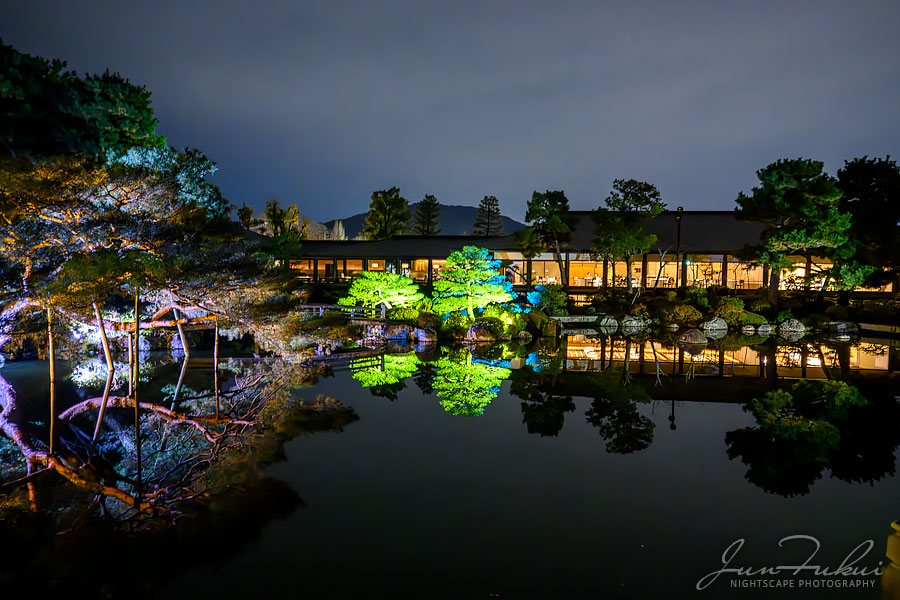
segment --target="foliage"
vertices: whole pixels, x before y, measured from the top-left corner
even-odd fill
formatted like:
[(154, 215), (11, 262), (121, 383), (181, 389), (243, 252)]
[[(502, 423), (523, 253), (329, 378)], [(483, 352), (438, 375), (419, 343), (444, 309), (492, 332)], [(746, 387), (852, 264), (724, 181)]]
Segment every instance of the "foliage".
[(587, 422), (597, 428), (600, 434), (606, 441), (606, 452), (621, 454), (627, 454), (646, 449), (652, 442), (655, 423), (638, 412), (636, 402), (647, 402), (651, 398), (644, 388), (638, 385), (623, 385), (611, 370), (591, 377), (590, 385), (596, 395), (585, 415)]
[(666, 207), (657, 188), (651, 184), (631, 179), (629, 180), (615, 179), (612, 191), (606, 199), (606, 207), (597, 207), (592, 216), (595, 226), (591, 250), (592, 256), (612, 261), (624, 260), (627, 266), (626, 287), (631, 291), (632, 263), (634, 256), (648, 251), (658, 238), (653, 234), (644, 233), (644, 221), (660, 214)]
[(755, 326), (764, 324), (768, 322), (764, 316), (748, 311), (734, 304), (728, 303), (721, 303), (714, 312), (714, 316), (721, 318), (732, 328), (739, 328), (745, 325), (753, 325)]
[(254, 209), (245, 203), (243, 203), (241, 207), (237, 209), (236, 214), (237, 212), (238, 221), (245, 230), (252, 230), (263, 224), (263, 221), (254, 217)]
[[(848, 280), (860, 285), (868, 279), (871, 285), (879, 285), (890, 281), (900, 268), (900, 167), (890, 157), (870, 159), (865, 156), (846, 162), (837, 173), (837, 185), (843, 192), (840, 208), (852, 215), (852, 223), (849, 234), (855, 245), (836, 266), (838, 272), (835, 278), (839, 283)], [(879, 265), (879, 269), (871, 270), (869, 276), (864, 268), (872, 265)], [(839, 288), (849, 289), (849, 285), (839, 285)]]
[(417, 371), (421, 362), (413, 351), (405, 354), (387, 354), (383, 355), (384, 364), (383, 369), (380, 361), (375, 365), (353, 371), (352, 377), (364, 387), (372, 387), (392, 385), (400, 383)]
[(563, 191), (553, 191), (547, 190), (544, 194), (534, 191), (531, 199), (528, 203), (525, 217), (528, 225), (514, 235), (526, 258), (531, 258), (540, 253), (548, 250), (553, 253), (559, 267), (562, 281), (569, 281), (563, 258), (563, 250), (571, 241), (571, 235), (578, 218), (569, 213), (569, 202)]
[(736, 211), (739, 218), (762, 223), (766, 226), (761, 235), (761, 245), (753, 251), (757, 262), (772, 268), (770, 288), (777, 289), (781, 270), (790, 266), (789, 254), (814, 252), (820, 255), (845, 247), (850, 241), (849, 233), (851, 218), (849, 213), (841, 211), (839, 202), (842, 195), (835, 179), (823, 173), (823, 162), (801, 159), (781, 159), (756, 172), (761, 185), (753, 188), (750, 195), (738, 194)]
[(497, 395), (502, 381), (510, 376), (511, 370), (504, 368), (496, 367), (472, 361), (472, 355), (466, 350), (455, 350), (437, 361), (437, 374), (434, 379), (433, 386), (436, 394), (441, 400), (441, 404), (446, 411), (454, 415), (471, 416), (480, 416), (486, 407)]
[(386, 316), (389, 320), (402, 322), (415, 323), (419, 315), (419, 310), (415, 307), (408, 307), (397, 307), (388, 311)]
[(345, 228), (343, 222), (340, 220), (336, 220), (333, 225), (330, 234), (330, 239), (337, 241), (342, 241), (347, 239)]
[(527, 292), (526, 297), (527, 301), (536, 309), (541, 311), (550, 316), (563, 316), (567, 314), (566, 305), (568, 297), (562, 285), (537, 285), (532, 292)]
[(433, 302), (434, 310), (443, 315), (453, 312), (465, 310), (470, 319), (474, 319), (477, 311), (493, 304), (501, 304), (510, 302), (515, 298), (508, 290), (508, 286), (500, 272), (501, 261), (493, 259), (490, 250), (466, 245), (462, 250), (453, 252), (448, 258), (441, 273), (441, 279), (434, 282), (434, 297)]
[(146, 88), (132, 84), (118, 74), (88, 75), (81, 79), (75, 72), (65, 70), (66, 62), (50, 60), (22, 53), (0, 42), (0, 112), (4, 117), (0, 122), (0, 139), (4, 146), (2, 154), (17, 157), (28, 156), (39, 159), (66, 154), (100, 158), (112, 149), (135, 147), (165, 147), (165, 138), (155, 133), (156, 122), (150, 104), (150, 93)]
[(503, 339), (506, 335), (506, 326), (502, 320), (496, 317), (489, 317), (481, 316), (475, 319), (474, 323), (482, 326), (496, 339)]
[(430, 236), (437, 235), (440, 231), (439, 223), (440, 213), (440, 205), (436, 197), (432, 195), (426, 195), (416, 206), (412, 231), (417, 235)]
[(387, 239), (394, 235), (405, 232), (410, 217), (407, 200), (401, 196), (399, 188), (393, 187), (388, 190), (375, 191), (372, 195), (368, 213), (361, 233), (366, 239), (373, 240)]
[(479, 205), (475, 221), (473, 227), (473, 234), (479, 236), (497, 236), (505, 234), (499, 205), (499, 200), (494, 196), (484, 196)]
[(371, 307), (382, 305), (389, 309), (398, 307), (407, 308), (414, 307), (425, 298), (419, 290), (418, 286), (410, 279), (396, 274), (370, 271), (362, 273), (360, 277), (354, 280), (348, 292), (348, 296), (340, 299), (338, 304), (351, 306), (356, 305)]
[(693, 305), (702, 310), (707, 310), (710, 306), (708, 295), (708, 292), (705, 288), (697, 286), (691, 286), (685, 289), (685, 302)]
[(452, 334), (464, 334), (469, 328), (473, 322), (464, 312), (454, 312), (447, 315), (445, 319), (442, 321), (441, 328), (442, 330)]
[(726, 305), (733, 306), (739, 308), (744, 308), (745, 304), (742, 299), (734, 296), (727, 296), (720, 299), (719, 306)]
[(696, 308), (687, 304), (675, 306), (669, 314), (668, 322), (672, 322), (684, 324), (686, 323), (697, 322), (702, 318), (702, 313)]

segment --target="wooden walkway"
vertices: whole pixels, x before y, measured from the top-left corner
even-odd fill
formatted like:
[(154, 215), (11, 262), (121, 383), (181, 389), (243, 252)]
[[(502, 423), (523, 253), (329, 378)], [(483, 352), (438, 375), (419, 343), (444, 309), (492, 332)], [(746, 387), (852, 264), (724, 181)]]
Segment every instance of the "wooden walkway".
[(298, 306), (299, 311), (303, 314), (310, 314), (324, 317), (326, 313), (339, 313), (348, 314), (352, 318), (362, 318), (382, 320), (386, 319), (386, 309), (384, 305), (376, 307), (352, 306), (321, 304), (312, 304)]

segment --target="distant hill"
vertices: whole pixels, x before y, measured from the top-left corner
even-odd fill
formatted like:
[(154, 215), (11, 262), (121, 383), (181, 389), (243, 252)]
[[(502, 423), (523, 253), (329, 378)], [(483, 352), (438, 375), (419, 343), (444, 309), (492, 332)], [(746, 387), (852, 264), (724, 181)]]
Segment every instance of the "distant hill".
[[(471, 234), (478, 209), (474, 206), (448, 205), (441, 204), (439, 222), (440, 234), (451, 235)], [(359, 213), (346, 218), (328, 221), (323, 224), (330, 229), (337, 220), (342, 220), (348, 240), (356, 237), (363, 228), (365, 219), (367, 213)], [(502, 219), (505, 233), (509, 234), (524, 228), (523, 224), (503, 215)], [(410, 214), (414, 216), (417, 204), (410, 204)]]

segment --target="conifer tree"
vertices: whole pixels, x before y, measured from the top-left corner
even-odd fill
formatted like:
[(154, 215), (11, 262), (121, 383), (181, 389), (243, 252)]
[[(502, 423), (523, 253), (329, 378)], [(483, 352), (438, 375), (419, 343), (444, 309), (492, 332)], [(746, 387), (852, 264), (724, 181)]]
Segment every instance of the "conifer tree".
[(504, 234), (501, 214), (499, 206), (499, 200), (494, 196), (484, 196), (478, 208), (478, 212), (474, 223), (473, 234), (481, 236), (498, 236)]
[(434, 195), (427, 195), (417, 204), (414, 220), (413, 232), (418, 235), (430, 236), (438, 234), (440, 231), (439, 223), (440, 211), (440, 205)]
[(387, 239), (394, 235), (406, 232), (409, 216), (408, 201), (400, 195), (400, 191), (398, 187), (393, 187), (388, 190), (377, 191), (372, 194), (369, 210), (361, 233), (366, 239), (373, 240)]

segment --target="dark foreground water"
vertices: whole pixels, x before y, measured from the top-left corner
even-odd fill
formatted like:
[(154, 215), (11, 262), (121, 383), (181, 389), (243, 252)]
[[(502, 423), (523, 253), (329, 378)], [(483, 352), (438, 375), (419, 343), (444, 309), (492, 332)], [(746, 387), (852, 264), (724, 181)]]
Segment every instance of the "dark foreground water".
[(875, 546), (858, 564), (873, 567), (883, 558), (891, 521), (900, 517), (900, 481), (892, 476), (870, 485), (846, 483), (824, 475), (807, 494), (787, 498), (766, 492), (745, 480), (747, 466), (726, 456), (725, 433), (754, 424), (739, 404), (680, 402), (675, 408), (677, 430), (669, 428), (670, 403), (655, 402), (638, 409), (656, 424), (649, 448), (626, 455), (608, 453), (597, 429), (585, 421), (588, 399), (576, 397), (559, 436), (529, 434), (522, 420), (521, 400), (510, 396), (507, 381), (482, 416), (469, 418), (446, 413), (435, 397), (409, 385), (394, 402), (371, 395), (343, 372), (309, 390), (347, 400), (361, 418), (340, 432), (296, 439), (286, 446), (286, 461), (271, 467), (268, 474), (285, 481), (301, 495), (307, 506), (266, 528), (254, 546), (235, 559), (173, 578), (160, 596), (260, 597), (585, 598), (726, 598), (881, 598), (879, 577), (851, 578), (872, 587), (841, 590), (805, 587), (848, 578), (797, 576), (789, 589), (734, 588), (725, 574), (702, 591), (695, 589), (701, 577), (722, 567), (722, 554), (735, 540), (746, 540), (730, 567), (799, 564), (814, 550), (812, 540), (778, 543), (788, 535), (815, 536), (822, 548), (809, 564), (837, 567), (856, 546), (871, 539)]
[[(897, 392), (890, 376), (866, 378), (859, 387), (887, 408), (842, 434), (849, 440), (841, 455), (823, 463), (808, 460), (805, 446), (775, 445), (739, 433), (757, 425), (742, 403), (766, 387), (765, 378), (670, 376), (657, 388), (648, 374), (633, 376), (658, 399), (634, 403), (600, 390), (589, 372), (536, 377), (524, 366), (501, 383), (480, 416), (464, 416), (458, 406), (427, 391), (435, 376), (401, 379), (401, 384), (363, 387), (349, 370), (340, 370), (299, 391), (304, 398), (330, 396), (353, 408), (358, 419), (326, 431), (296, 436), (284, 443), (282, 457), (264, 470), (270, 484), (197, 536), (126, 545), (122, 533), (59, 545), (60, 534), (49, 529), (38, 534), (54, 547), (18, 557), (15, 540), (2, 540), (0, 558), (14, 555), (28, 570), (36, 591), (42, 588), (31, 572), (58, 580), (57, 593), (73, 582), (112, 581), (106, 597), (212, 598), (894, 598), (893, 583), (871, 574), (884, 558), (893, 520), (900, 519), (900, 480), (894, 476), (900, 427), (893, 408)], [(24, 406), (40, 407), (43, 397), (44, 363), (8, 364), (1, 373), (14, 385)], [(454, 398), (487, 397), (474, 378), (472, 390), (456, 389)], [(759, 575), (758, 569), (805, 565), (806, 569)], [(199, 389), (209, 367), (201, 366), (188, 373)], [(723, 553), (730, 569), (752, 569), (755, 574), (713, 573), (723, 568)], [(165, 377), (173, 379), (179, 371), (172, 367)]]

